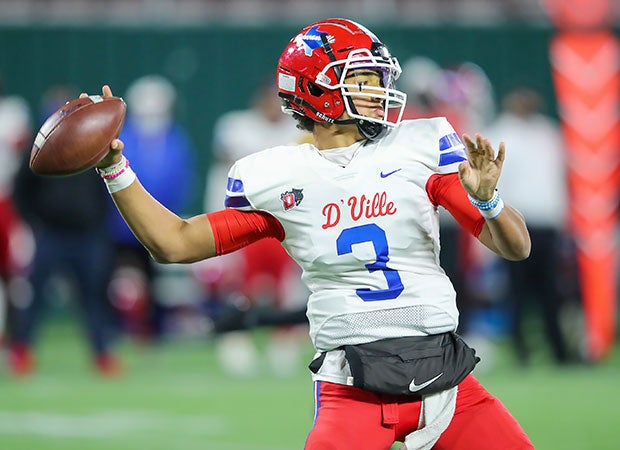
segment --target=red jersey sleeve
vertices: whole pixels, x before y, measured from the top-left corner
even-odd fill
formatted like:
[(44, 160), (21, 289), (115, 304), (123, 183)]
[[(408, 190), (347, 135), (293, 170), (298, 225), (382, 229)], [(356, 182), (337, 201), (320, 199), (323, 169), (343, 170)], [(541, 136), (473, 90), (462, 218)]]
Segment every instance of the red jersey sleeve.
[(485, 221), (477, 209), (468, 200), (467, 193), (460, 182), (457, 172), (448, 174), (435, 174), (430, 177), (426, 185), (426, 190), (430, 200), (436, 206), (442, 206), (450, 213), (461, 226), (469, 231), (477, 238), (480, 233)]
[(244, 247), (263, 238), (275, 238), (282, 242), (285, 236), (284, 229), (278, 220), (273, 216), (265, 212), (257, 211), (242, 211), (229, 208), (221, 211), (209, 213), (207, 215), (213, 231), (215, 242), (217, 255), (229, 253)]

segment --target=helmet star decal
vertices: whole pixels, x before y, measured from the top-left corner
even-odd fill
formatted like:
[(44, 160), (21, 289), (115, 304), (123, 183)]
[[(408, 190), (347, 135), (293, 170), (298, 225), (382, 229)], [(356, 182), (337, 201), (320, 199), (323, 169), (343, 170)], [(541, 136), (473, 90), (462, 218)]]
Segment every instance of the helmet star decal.
[(304, 51), (307, 56), (311, 56), (314, 50), (321, 47), (322, 43), (321, 36), (326, 35), (329, 43), (333, 42), (333, 38), (326, 32), (320, 32), (317, 25), (308, 30), (305, 35), (299, 37), (304, 45)]

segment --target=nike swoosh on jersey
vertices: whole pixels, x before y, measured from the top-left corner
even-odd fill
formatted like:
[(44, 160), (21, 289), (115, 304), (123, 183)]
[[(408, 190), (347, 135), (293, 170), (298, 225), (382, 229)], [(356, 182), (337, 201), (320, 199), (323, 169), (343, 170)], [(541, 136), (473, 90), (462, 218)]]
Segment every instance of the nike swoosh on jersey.
[(423, 389), (431, 384), (444, 374), (443, 373), (443, 372), (431, 379), (421, 384), (417, 385), (415, 383), (415, 378), (412, 380), (409, 386), (409, 390), (412, 392), (417, 392)]
[(401, 168), (394, 170), (390, 172), (384, 173), (382, 170), (380, 174), (381, 178), (385, 178), (403, 169)]

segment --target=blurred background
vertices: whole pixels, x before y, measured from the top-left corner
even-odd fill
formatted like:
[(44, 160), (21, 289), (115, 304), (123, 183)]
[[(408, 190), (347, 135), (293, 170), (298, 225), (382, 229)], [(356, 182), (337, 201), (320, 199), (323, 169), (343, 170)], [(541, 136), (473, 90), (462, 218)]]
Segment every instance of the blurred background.
[(619, 0), (310, 0), (0, 0), (0, 438), (0, 450), (242, 449), (301, 450), (313, 419), (313, 389), (307, 366), (313, 354), (304, 321), (306, 290), (298, 283), (299, 271), (278, 246), (260, 246), (200, 264), (163, 266), (154, 263), (121, 221), (95, 173), (60, 179), (33, 178), (27, 164), (36, 131), (51, 113), (81, 92), (98, 95), (104, 83), (129, 104), (122, 138), (135, 171), (156, 198), (183, 217), (217, 209), (223, 206), (225, 173), (235, 159), (270, 146), (308, 140), (280, 110), (273, 83), (277, 59), (290, 38), (311, 21), (337, 16), (358, 20), (377, 34), (404, 68), (398, 87), (408, 93), (407, 118), (446, 116), (459, 134), (482, 132), (496, 145), (505, 140), (508, 152), (500, 185), (503, 197), (524, 213), (533, 236), (533, 254), (525, 263), (501, 262), (456, 227), (448, 215), (442, 218), (442, 263), (458, 289), (461, 318), (460, 331), (483, 358), (475, 374), (510, 408), (540, 450), (617, 449), (620, 357), (617, 347), (619, 146), (618, 107), (620, 99)]

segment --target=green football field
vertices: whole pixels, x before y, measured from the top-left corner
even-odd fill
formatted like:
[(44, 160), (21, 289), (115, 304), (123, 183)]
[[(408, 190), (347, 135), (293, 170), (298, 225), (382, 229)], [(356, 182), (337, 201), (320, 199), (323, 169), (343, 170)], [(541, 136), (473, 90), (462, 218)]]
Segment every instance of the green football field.
[[(251, 378), (232, 378), (219, 369), (212, 343), (185, 339), (149, 347), (128, 341), (120, 346), (125, 370), (121, 378), (106, 381), (93, 374), (76, 324), (55, 322), (44, 325), (38, 352), (38, 372), (29, 378), (17, 380), (10, 378), (4, 370), (0, 373), (0, 450), (301, 450), (312, 422), (313, 410), (312, 384), (304, 365), (292, 377), (276, 378), (265, 368), (259, 376)], [(495, 350), (497, 362), (489, 369), (476, 374), (492, 393), (498, 395), (519, 420), (539, 450), (617, 450), (620, 446), (620, 353), (617, 349), (610, 359), (600, 365), (560, 368), (550, 365), (543, 356), (532, 368), (522, 369), (511, 363), (505, 346), (497, 345)], [(264, 340), (264, 331), (254, 333), (258, 343)], [(304, 351), (308, 360), (313, 353), (309, 346)]]

